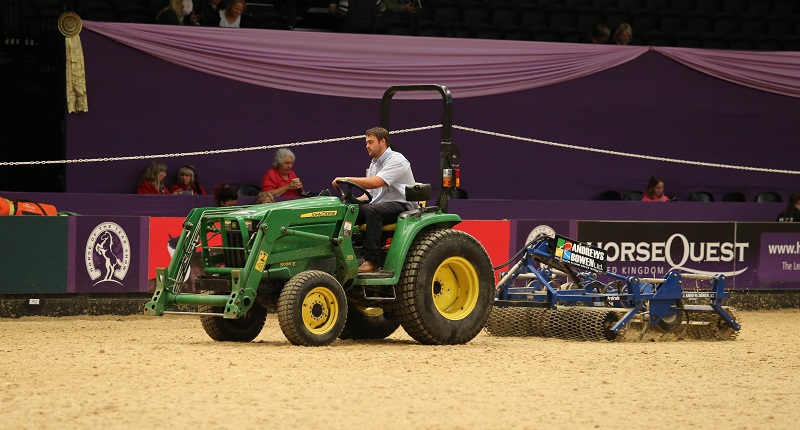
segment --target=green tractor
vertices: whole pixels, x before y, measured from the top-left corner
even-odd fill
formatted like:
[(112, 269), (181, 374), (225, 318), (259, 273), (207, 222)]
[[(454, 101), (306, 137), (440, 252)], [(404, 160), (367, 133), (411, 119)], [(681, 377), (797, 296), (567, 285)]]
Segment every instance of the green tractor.
[[(223, 208), (199, 208), (192, 210), (186, 219), (169, 267), (157, 269), (156, 290), (145, 308), (145, 314), (159, 316), (167, 313), (200, 315), (203, 328), (213, 340), (249, 342), (256, 338), (264, 326), (268, 310), (276, 312), (282, 332), (293, 345), (327, 346), (337, 339), (384, 339), (401, 325), (412, 338), (425, 345), (462, 344), (473, 339), (486, 324), (494, 298), (494, 276), (489, 256), (480, 243), (470, 235), (451, 228), (462, 221), (459, 216), (447, 213), (447, 201), (457, 193), (458, 149), (451, 141), (452, 95), (446, 87), (438, 85), (393, 86), (383, 94), (380, 125), (389, 130), (390, 101), (399, 91), (438, 91), (444, 100), (441, 136), (440, 163), (444, 180), (435, 206), (424, 205), (432, 197), (430, 184), (417, 184), (406, 188), (407, 200), (419, 203), (419, 207), (400, 214), (396, 224), (384, 226), (382, 234), (387, 244), (382, 252), (382, 270), (374, 273), (357, 273), (362, 253), (364, 233), (355, 222), (361, 202), (353, 195), (356, 184), (340, 180), (341, 199), (323, 191), (319, 196), (269, 204)], [(204, 272), (195, 279), (195, 293), (182, 292), (194, 253), (201, 256)]]

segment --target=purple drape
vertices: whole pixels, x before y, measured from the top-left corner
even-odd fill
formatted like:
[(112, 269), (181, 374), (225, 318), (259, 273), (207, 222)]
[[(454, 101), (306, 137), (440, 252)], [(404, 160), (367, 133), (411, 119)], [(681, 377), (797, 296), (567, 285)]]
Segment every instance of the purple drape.
[(766, 52), (732, 51), (680, 48), (652, 48), (656, 51), (686, 66), (707, 74), (727, 81), (761, 90), (793, 97), (800, 97), (800, 52)]
[[(266, 87), (291, 91), (344, 97), (379, 98), (389, 86), (426, 82), (444, 83), (461, 98), (508, 93), (544, 86), (593, 74), (632, 60), (648, 50), (642, 47), (575, 45), (470, 39), (408, 38), (374, 35), (367, 37), (349, 34), (277, 31), (249, 29), (194, 28), (137, 24), (85, 22), (85, 28), (164, 60), (199, 71)], [(429, 98), (423, 94), (415, 97)]]
[[(425, 82), (444, 83), (461, 98), (493, 95), (541, 87), (590, 75), (630, 61), (652, 49), (686, 66), (715, 77), (757, 89), (800, 98), (800, 52), (769, 52), (723, 51), (682, 48), (656, 48), (602, 45), (408, 37), (261, 30), (208, 28), (96, 22), (86, 21), (84, 27), (120, 43), (173, 63), (199, 71), (265, 87), (298, 92), (347, 97), (376, 98), (389, 86)], [(411, 96), (428, 98), (424, 93)]]

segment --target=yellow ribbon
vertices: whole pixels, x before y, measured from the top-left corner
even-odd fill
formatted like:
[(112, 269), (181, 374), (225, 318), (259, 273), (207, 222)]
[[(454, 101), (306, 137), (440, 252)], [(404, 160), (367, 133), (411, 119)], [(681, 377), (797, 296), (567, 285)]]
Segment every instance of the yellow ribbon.
[(73, 12), (65, 12), (59, 17), (58, 24), (59, 31), (65, 36), (66, 56), (66, 84), (67, 106), (69, 113), (82, 112), (88, 112), (88, 103), (86, 89), (84, 58), (79, 34), (82, 28), (82, 22), (79, 16)]

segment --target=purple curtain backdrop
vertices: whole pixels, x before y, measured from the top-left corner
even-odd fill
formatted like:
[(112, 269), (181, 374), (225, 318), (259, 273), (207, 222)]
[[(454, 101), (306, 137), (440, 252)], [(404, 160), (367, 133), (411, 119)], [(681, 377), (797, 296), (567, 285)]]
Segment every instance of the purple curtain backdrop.
[[(390, 84), (441, 83), (453, 90), (455, 125), (521, 137), (516, 139), (455, 129), (453, 139), (461, 148), (462, 184), (472, 199), (593, 199), (603, 190), (642, 191), (651, 173), (665, 177), (667, 195), (685, 199), (692, 191), (705, 190), (719, 197), (726, 191), (741, 191), (752, 201), (757, 192), (773, 190), (785, 196), (799, 188), (793, 139), (800, 131), (797, 119), (799, 85), (797, 53), (720, 53), (715, 51), (521, 42), (310, 33), (255, 30), (200, 29), (128, 24), (86, 22), (83, 36), (90, 112), (67, 116), (67, 159), (148, 155), (140, 160), (96, 163), (70, 163), (67, 167), (67, 192), (132, 193), (137, 179), (153, 155), (289, 144), (298, 157), (295, 170), (311, 190), (328, 188), (334, 175), (358, 176), (368, 164), (361, 133), (379, 121), (380, 96)], [(170, 183), (181, 164), (195, 164), (202, 184), (210, 191), (216, 183), (258, 183), (264, 171), (270, 167), (274, 149), (162, 158), (168, 162)], [(438, 129), (395, 135), (392, 142), (411, 160), (418, 180), (438, 184)], [(441, 103), (399, 97), (392, 107), (393, 130), (436, 124), (440, 118)], [(790, 171), (784, 173), (708, 167), (581, 151), (581, 148)], [(352, 139), (293, 146), (297, 143), (345, 136)], [(523, 138), (570, 144), (575, 148), (554, 147)], [(588, 218), (589, 214), (564, 214), (565, 218)]]
[(389, 86), (442, 80), (447, 75), (449, 88), (464, 97), (470, 97), (518, 91), (578, 78), (622, 64), (646, 52), (647, 48), (585, 45), (576, 45), (566, 49), (564, 44), (554, 43), (533, 44), (522, 42), (498, 43), (490, 40), (429, 38), (404, 40), (393, 36), (374, 35), (363, 37), (344, 34), (291, 32), (248, 29), (233, 32), (211, 27), (182, 27), (92, 22), (86, 22), (84, 27), (117, 42), (169, 62), (195, 70), (251, 84), (290, 91), (346, 97), (379, 98)]
[[(348, 97), (378, 98), (388, 86), (438, 80), (447, 75), (452, 90), (469, 97), (519, 91), (579, 78), (631, 61), (647, 51), (647, 47), (581, 44), (512, 42), (476, 39), (448, 39), (436, 38), (412, 39), (389, 36), (354, 37), (348, 34), (323, 34), (245, 29), (232, 32), (222, 28), (160, 26), (137, 24), (86, 22), (84, 27), (112, 40), (181, 66), (251, 84), (292, 91)], [(754, 88), (795, 97), (800, 95), (800, 52), (773, 53), (675, 48), (651, 48), (672, 59), (707, 74)]]

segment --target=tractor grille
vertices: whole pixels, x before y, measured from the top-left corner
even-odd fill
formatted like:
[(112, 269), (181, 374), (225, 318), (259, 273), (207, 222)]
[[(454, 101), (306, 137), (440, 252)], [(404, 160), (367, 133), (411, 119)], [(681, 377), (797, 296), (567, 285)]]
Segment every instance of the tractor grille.
[[(227, 268), (244, 268), (247, 261), (247, 257), (244, 249), (245, 245), (244, 238), (239, 228), (237, 221), (225, 221), (227, 245), (223, 250), (224, 263)], [(252, 220), (245, 220), (248, 233), (252, 238), (256, 233), (256, 223)]]
[[(226, 267), (231, 268), (244, 268), (246, 261), (245, 251), (242, 249), (244, 247), (243, 238), (241, 234), (237, 232), (227, 232), (227, 240), (228, 246), (223, 249), (224, 261)], [(241, 249), (233, 249), (235, 248), (239, 248)]]

